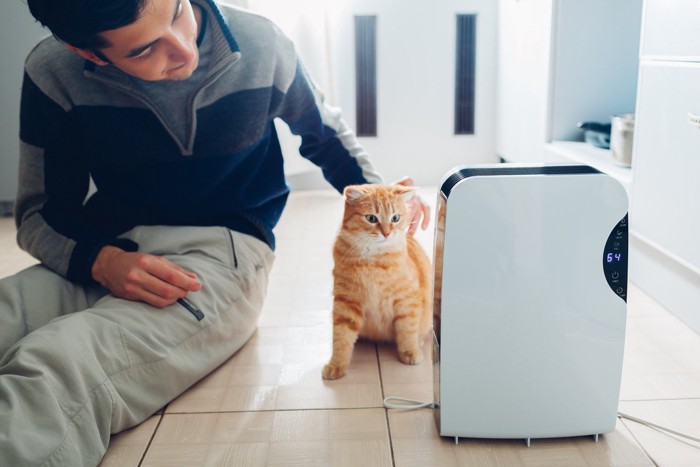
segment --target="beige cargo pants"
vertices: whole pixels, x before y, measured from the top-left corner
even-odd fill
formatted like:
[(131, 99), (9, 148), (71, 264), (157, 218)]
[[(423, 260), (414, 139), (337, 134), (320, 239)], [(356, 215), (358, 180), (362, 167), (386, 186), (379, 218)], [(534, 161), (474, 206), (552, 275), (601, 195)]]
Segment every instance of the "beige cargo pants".
[(0, 466), (74, 466), (98, 464), (108, 446), (110, 435), (140, 423), (219, 365), (244, 345), (254, 332), (266, 290), (273, 254), (269, 247), (255, 238), (219, 227), (155, 227), (137, 227), (124, 236), (139, 243), (141, 251), (163, 256), (196, 274), (203, 284), (202, 291), (188, 295), (189, 300), (204, 316), (178, 303), (163, 309), (116, 298), (100, 287), (83, 287), (71, 283), (42, 266), (35, 266), (0, 281)]

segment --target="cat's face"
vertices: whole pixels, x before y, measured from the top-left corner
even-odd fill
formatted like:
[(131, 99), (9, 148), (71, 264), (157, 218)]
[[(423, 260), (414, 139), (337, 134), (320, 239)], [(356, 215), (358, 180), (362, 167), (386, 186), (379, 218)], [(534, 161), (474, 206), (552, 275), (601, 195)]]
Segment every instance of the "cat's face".
[(413, 195), (413, 188), (396, 185), (384, 185), (370, 184), (349, 186), (344, 190), (345, 204), (343, 227), (344, 232), (357, 236), (358, 240), (376, 242), (382, 244), (390, 244), (404, 238), (410, 222), (407, 200)]

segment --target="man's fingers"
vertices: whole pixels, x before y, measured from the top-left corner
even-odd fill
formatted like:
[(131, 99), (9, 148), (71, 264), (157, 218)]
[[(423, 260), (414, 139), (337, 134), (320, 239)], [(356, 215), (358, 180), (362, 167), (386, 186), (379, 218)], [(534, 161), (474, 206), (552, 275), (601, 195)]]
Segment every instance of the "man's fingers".
[(188, 290), (181, 288), (163, 280), (153, 275), (147, 275), (142, 282), (141, 287), (144, 291), (157, 296), (171, 303), (178, 299), (187, 296)]
[(397, 185), (410, 186), (414, 186), (414, 182), (412, 178), (406, 176), (391, 184)]
[(410, 212), (411, 220), (408, 231), (408, 234), (413, 235), (417, 231), (419, 224), (422, 230), (426, 230), (429, 225), (430, 219), (430, 206), (420, 197), (416, 196), (410, 200)]
[(422, 214), (423, 212), (423, 219), (421, 227), (424, 231), (428, 228), (430, 221), (430, 206), (425, 202), (421, 199), (420, 199)]
[(93, 265), (92, 273), (95, 280), (108, 289), (114, 296), (130, 300), (141, 301), (156, 307), (164, 307), (175, 302), (179, 298), (183, 298), (190, 292), (201, 291), (202, 285), (194, 273), (190, 272), (162, 257), (138, 252), (125, 252), (115, 247), (106, 246), (99, 253)]
[(172, 304), (178, 299), (176, 298), (170, 299), (154, 293), (144, 289), (142, 289), (138, 297), (135, 297), (135, 300), (141, 301), (146, 303), (157, 308), (163, 308)]
[[(181, 289), (186, 292), (190, 291), (195, 292), (201, 290), (201, 282), (193, 275), (179, 266), (161, 257), (151, 257), (152, 261), (144, 267), (145, 271), (161, 281), (176, 288)], [(157, 293), (159, 291), (152, 290)]]
[[(171, 264), (176, 268), (185, 274), (189, 277), (196, 279), (197, 277), (197, 275), (193, 272), (186, 270), (178, 265), (173, 263), (169, 263)], [(166, 261), (168, 261), (164, 258), (161, 258)]]
[(185, 297), (190, 292), (200, 291), (202, 284), (192, 274), (164, 258), (150, 255), (146, 255), (139, 259), (139, 269), (129, 278), (128, 289), (125, 289), (131, 299), (143, 301), (153, 306), (161, 308), (174, 303), (177, 299)]

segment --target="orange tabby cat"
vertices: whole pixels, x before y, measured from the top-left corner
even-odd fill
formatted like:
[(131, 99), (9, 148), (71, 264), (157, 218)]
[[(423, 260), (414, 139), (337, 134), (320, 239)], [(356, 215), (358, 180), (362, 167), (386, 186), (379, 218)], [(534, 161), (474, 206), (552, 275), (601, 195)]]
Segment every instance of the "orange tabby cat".
[(407, 201), (413, 194), (414, 187), (372, 184), (348, 186), (344, 191), (345, 207), (342, 225), (334, 246), (333, 355), (323, 370), (323, 378), (335, 379), (343, 376), (350, 362), (356, 339), (360, 336), (375, 340), (396, 341), (400, 360), (408, 365), (422, 362), (421, 341), (430, 330), (432, 317), (431, 298), (432, 289), (431, 264), (426, 254), (414, 238), (406, 233), (410, 222)]

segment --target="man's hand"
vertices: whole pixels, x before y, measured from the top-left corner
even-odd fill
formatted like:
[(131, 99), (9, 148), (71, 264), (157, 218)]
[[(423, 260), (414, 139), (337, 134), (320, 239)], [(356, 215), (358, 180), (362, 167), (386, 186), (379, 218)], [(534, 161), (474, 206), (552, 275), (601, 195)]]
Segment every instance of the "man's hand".
[[(419, 224), (420, 224), (422, 230), (426, 230), (430, 221), (430, 207), (422, 198), (416, 195), (412, 197), (409, 203), (410, 215), (411, 220), (408, 233), (412, 236), (416, 231)], [(396, 184), (406, 186), (415, 186), (413, 181), (410, 177), (405, 177), (393, 184)], [(421, 221), (421, 216), (422, 218), (422, 224)]]
[(183, 298), (190, 292), (200, 291), (202, 284), (197, 280), (195, 274), (187, 271), (162, 257), (138, 252), (126, 252), (114, 246), (105, 246), (100, 250), (92, 267), (92, 275), (94, 279), (110, 291), (114, 296), (135, 301), (142, 301), (155, 307), (162, 308), (173, 303), (179, 298)]

